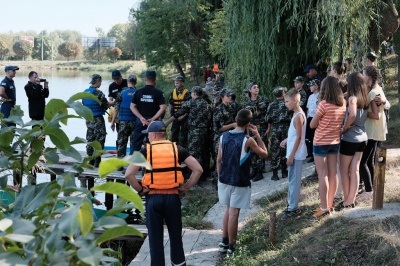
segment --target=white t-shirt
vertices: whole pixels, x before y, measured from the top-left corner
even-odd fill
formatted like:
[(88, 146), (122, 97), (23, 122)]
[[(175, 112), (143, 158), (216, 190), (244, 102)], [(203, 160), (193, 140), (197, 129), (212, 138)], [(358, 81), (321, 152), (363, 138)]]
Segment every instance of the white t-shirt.
[(314, 93), (309, 96), (307, 104), (308, 113), (308, 117), (314, 117), (315, 115), (315, 113), (318, 103), (319, 92), (315, 93)]

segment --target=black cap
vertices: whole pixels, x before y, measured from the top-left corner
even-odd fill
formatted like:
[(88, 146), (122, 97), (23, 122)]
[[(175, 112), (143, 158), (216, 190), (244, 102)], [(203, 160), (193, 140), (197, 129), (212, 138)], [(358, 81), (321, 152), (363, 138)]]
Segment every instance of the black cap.
[(367, 54), (367, 58), (371, 61), (373, 62), (377, 59), (377, 55), (373, 52), (370, 52)]
[(176, 76), (175, 79), (175, 81), (178, 81), (185, 82), (185, 78), (182, 76)]
[(16, 66), (6, 66), (5, 68), (5, 72), (9, 71), (10, 70), (15, 70), (13, 71), (18, 70), (20, 69)]
[(113, 71), (112, 72), (112, 79), (117, 79), (121, 77), (121, 74), (119, 70), (115, 70)]
[(153, 70), (147, 70), (145, 73), (145, 77), (152, 78), (156, 78), (156, 72)]

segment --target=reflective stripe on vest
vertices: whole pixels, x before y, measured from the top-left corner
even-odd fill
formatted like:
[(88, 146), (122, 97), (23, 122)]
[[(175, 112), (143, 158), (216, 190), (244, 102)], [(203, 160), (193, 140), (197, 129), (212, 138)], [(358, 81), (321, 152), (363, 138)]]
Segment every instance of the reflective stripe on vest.
[[(99, 103), (91, 99), (87, 99), (87, 98), (82, 100), (82, 104), (89, 108), (92, 112), (94, 117), (95, 116), (100, 116), (105, 114), (105, 110), (103, 109)], [(83, 92), (87, 92), (93, 94), (96, 89), (96, 88), (91, 87), (87, 89)]]
[(130, 105), (132, 101), (133, 96), (136, 91), (136, 89), (123, 89), (121, 93), (122, 97), (122, 101), (119, 108), (118, 120), (123, 121), (132, 121), (136, 120), (136, 117), (132, 112), (130, 108)]
[(163, 140), (159, 141), (154, 141), (146, 145), (147, 153), (147, 160), (152, 166), (152, 170), (147, 170), (142, 180), (142, 185), (149, 188), (160, 189), (169, 189), (179, 187), (184, 181), (181, 167), (178, 161), (178, 150), (176, 144), (167, 140)]
[(188, 91), (187, 89), (183, 89), (182, 93), (180, 94), (177, 93), (177, 89), (174, 89), (173, 92), (173, 100), (174, 112), (176, 112), (180, 110), (184, 102), (184, 98), (186, 94)]

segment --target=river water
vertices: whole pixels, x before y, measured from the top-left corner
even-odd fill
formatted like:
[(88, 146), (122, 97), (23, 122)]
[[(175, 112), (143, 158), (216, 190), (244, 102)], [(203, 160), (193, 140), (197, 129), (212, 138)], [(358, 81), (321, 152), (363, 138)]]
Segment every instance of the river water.
[[(69, 99), (74, 93), (82, 92), (89, 87), (89, 83), (91, 79), (91, 74), (100, 74), (103, 79), (100, 89), (108, 99), (108, 87), (113, 82), (110, 72), (91, 72), (71, 70), (49, 70), (51, 69), (38, 70), (32, 69), (38, 72), (40, 78), (46, 78), (49, 82), (49, 97), (46, 102), (54, 98), (61, 99), (65, 101)], [(31, 70), (21, 70), (23, 69), (17, 71), (16, 76), (14, 79), (16, 88), (16, 104), (21, 106), (21, 108), (24, 112), (24, 116), (23, 120), (26, 122), (30, 121), (28, 109), (28, 100), (24, 88), (28, 81), (28, 75)], [(86, 138), (86, 125), (84, 119), (69, 119), (67, 126), (62, 125), (62, 128), (69, 138), (72, 140), (77, 136), (82, 138)], [(117, 137), (117, 133), (112, 131), (110, 127), (110, 123), (107, 120), (108, 115), (106, 114), (105, 116), (107, 132), (105, 146), (111, 146), (115, 147)], [(78, 144), (73, 146), (80, 151), (86, 151), (85, 144)], [(47, 146), (52, 146), (50, 138), (46, 138)]]

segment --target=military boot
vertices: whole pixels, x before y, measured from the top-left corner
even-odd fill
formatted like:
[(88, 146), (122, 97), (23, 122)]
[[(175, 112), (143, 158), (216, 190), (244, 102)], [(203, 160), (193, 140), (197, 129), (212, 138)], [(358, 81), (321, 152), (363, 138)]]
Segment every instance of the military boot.
[(278, 175), (278, 171), (279, 170), (275, 169), (273, 171), (273, 177), (272, 175), (271, 180), (276, 181), (280, 180), (279, 179)]
[(288, 176), (288, 171), (286, 166), (282, 166), (282, 178), (287, 178)]
[(101, 156), (97, 157), (95, 160), (94, 167), (97, 168), (98, 168), (101, 161)]
[(254, 182), (258, 181), (263, 179), (264, 177), (262, 173), (262, 170), (256, 170), (256, 173), (254, 178), (253, 179)]

